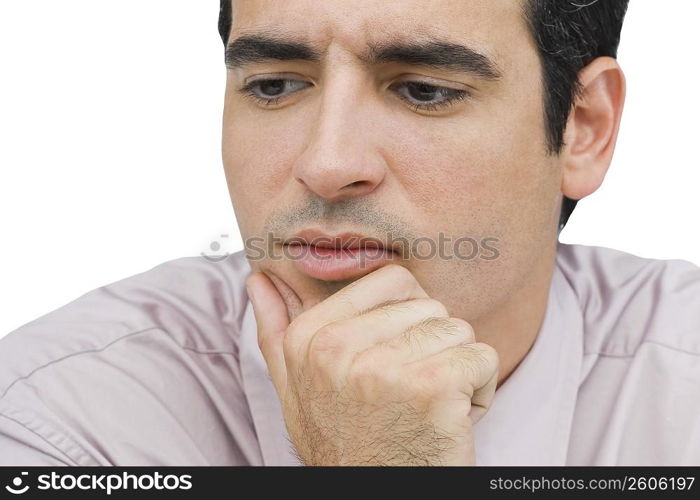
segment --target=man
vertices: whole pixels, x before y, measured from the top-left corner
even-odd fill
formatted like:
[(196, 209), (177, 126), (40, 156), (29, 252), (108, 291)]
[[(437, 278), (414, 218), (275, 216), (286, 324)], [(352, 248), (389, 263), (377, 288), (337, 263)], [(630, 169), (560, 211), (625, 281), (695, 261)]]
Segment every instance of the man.
[(700, 269), (686, 262), (644, 259), (608, 249), (558, 244), (557, 237), (576, 202), (600, 187), (612, 157), (625, 96), (625, 79), (615, 57), (627, 1), (479, 0), (419, 2), (222, 0), (219, 27), (226, 46), (227, 83), (223, 130), (223, 160), (234, 209), (247, 250), (222, 259), (182, 258), (91, 292), (17, 330), (0, 341), (0, 463), (40, 465), (227, 465), (238, 464), (489, 465), (700, 464)]

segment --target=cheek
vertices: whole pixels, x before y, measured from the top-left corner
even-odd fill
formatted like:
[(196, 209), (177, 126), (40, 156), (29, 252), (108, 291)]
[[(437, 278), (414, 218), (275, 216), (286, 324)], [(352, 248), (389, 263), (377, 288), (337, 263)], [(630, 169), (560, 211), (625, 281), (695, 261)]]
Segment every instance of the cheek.
[(415, 130), (398, 137), (387, 156), (394, 159), (395, 174), (406, 191), (410, 200), (426, 214), (436, 218), (443, 217), (444, 221), (472, 219), (477, 216), (500, 215), (518, 210), (509, 200), (517, 200), (521, 207), (537, 196), (545, 185), (551, 191), (552, 183), (544, 179), (555, 171), (546, 167), (546, 157), (534, 130), (518, 130), (511, 121), (508, 125), (480, 120), (478, 128), (466, 122), (445, 123), (421, 130)]
[[(557, 202), (560, 192), (559, 165), (545, 153), (543, 129), (532, 125), (534, 117), (510, 112), (508, 121), (489, 117), (452, 123), (444, 122), (422, 130), (416, 129), (396, 141), (397, 147), (392, 151), (396, 164), (395, 172), (409, 201), (424, 218), (421, 222), (424, 232), (438, 238), (440, 232), (450, 237), (452, 242), (464, 237), (479, 241), (493, 237), (491, 245), (498, 249), (499, 257), (496, 261), (440, 259), (417, 262), (414, 270), (422, 283), (444, 301), (454, 301), (451, 306), (478, 315), (512, 290), (535, 264), (548, 242), (556, 240)], [(470, 288), (480, 290), (479, 297), (469, 293)], [(445, 294), (443, 289), (453, 290), (452, 294)]]
[(546, 152), (544, 119), (538, 79), (531, 76), (538, 73), (534, 67), (527, 78), (523, 74), (516, 84), (509, 79), (491, 96), (478, 97), (466, 105), (463, 112), (454, 116), (422, 121), (410, 127), (396, 127), (400, 134), (393, 152), (399, 164), (408, 165), (407, 169), (399, 169), (417, 202), (435, 215), (477, 218), (492, 218), (491, 224), (508, 224), (503, 218), (528, 218), (528, 209), (536, 207), (543, 201), (548, 205), (559, 191), (559, 172)]
[[(478, 130), (462, 124), (460, 135), (446, 130), (435, 130), (422, 136), (413, 135), (411, 143), (423, 146), (410, 148), (406, 142), (395, 151), (397, 163), (405, 166), (396, 170), (411, 203), (420, 204), (419, 213), (427, 215), (422, 225), (437, 241), (440, 231), (456, 242), (460, 237), (482, 242), (491, 237), (489, 247), (498, 250), (497, 260), (438, 258), (416, 262), (413, 271), (428, 293), (444, 302), (450, 311), (458, 311), (466, 318), (478, 318), (507, 297), (524, 281), (550, 242), (555, 240), (557, 198), (559, 194), (558, 166), (556, 160), (547, 156), (540, 140), (542, 136), (538, 130), (496, 124), (489, 126), (488, 121), (482, 121)], [(446, 253), (453, 256), (454, 247), (447, 244)], [(467, 245), (459, 251), (468, 253), (473, 249)]]
[[(290, 151), (294, 149), (294, 144), (290, 142), (289, 134), (284, 132), (284, 127), (280, 127), (271, 121), (247, 119), (244, 112), (237, 112), (234, 117), (225, 120), (223, 132), (223, 158), (226, 174), (230, 181), (230, 185), (236, 192), (246, 196), (255, 196), (264, 197), (270, 194), (266, 190), (271, 189), (282, 174), (284, 169), (280, 168), (289, 157)], [(249, 192), (252, 186), (256, 187), (257, 193)]]
[(271, 117), (251, 116), (243, 105), (234, 111), (230, 107), (225, 110), (222, 145), (222, 156), (229, 192), (236, 215), (242, 228), (259, 227), (259, 222), (274, 209), (280, 198), (280, 194), (290, 179), (291, 160), (303, 146), (299, 138), (304, 134), (289, 134), (289, 130), (298, 128), (298, 123), (291, 129), (288, 120), (272, 119), (273, 112), (268, 113)]

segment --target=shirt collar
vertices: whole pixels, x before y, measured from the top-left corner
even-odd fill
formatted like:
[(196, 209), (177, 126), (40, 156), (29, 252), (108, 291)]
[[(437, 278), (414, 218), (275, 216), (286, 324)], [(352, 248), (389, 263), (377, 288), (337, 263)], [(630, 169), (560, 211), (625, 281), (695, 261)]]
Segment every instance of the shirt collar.
[[(571, 427), (576, 402), (583, 352), (583, 322), (579, 304), (573, 290), (559, 268), (555, 266), (549, 293), (547, 310), (539, 333), (529, 352), (510, 376), (496, 392), (490, 409), (474, 427), (477, 465), (565, 465)], [(289, 440), (279, 401), (264, 360), (257, 343), (257, 331), (252, 305), (248, 301), (243, 318), (239, 350), (241, 374), (262, 455), (263, 465), (300, 465)]]

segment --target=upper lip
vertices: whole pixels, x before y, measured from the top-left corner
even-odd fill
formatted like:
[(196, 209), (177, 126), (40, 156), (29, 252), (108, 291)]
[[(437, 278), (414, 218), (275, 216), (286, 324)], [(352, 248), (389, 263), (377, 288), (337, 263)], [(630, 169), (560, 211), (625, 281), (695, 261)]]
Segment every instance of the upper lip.
[(387, 246), (378, 238), (361, 234), (356, 232), (346, 232), (333, 234), (329, 234), (318, 230), (307, 229), (298, 232), (284, 241), (284, 245), (297, 244), (328, 248), (345, 249), (368, 248), (387, 248), (388, 250), (395, 251), (391, 246)]

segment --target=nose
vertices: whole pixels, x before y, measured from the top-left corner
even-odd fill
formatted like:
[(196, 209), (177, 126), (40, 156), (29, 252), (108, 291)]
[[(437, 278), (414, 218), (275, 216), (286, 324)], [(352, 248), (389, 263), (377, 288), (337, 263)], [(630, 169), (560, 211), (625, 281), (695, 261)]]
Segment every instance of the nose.
[(344, 89), (335, 84), (335, 90), (327, 88), (319, 103), (319, 111), (313, 119), (316, 125), (311, 130), (308, 146), (294, 164), (293, 173), (296, 180), (317, 195), (331, 201), (367, 195), (375, 190), (382, 182), (386, 174), (387, 166), (376, 141), (376, 134), (372, 131), (370, 110), (363, 107), (358, 96), (348, 89), (346, 80)]

